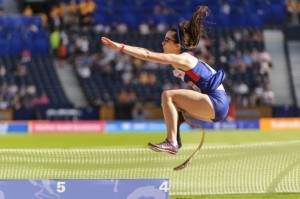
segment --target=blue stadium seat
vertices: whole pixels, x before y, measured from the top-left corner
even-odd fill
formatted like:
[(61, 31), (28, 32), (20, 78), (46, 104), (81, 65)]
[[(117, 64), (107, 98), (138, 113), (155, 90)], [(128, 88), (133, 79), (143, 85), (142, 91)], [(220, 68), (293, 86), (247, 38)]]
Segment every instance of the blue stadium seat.
[(248, 26), (246, 27), (249, 27), (262, 28), (264, 24), (264, 23), (261, 17), (258, 16), (260, 15), (254, 14), (248, 14), (247, 21)]
[(122, 17), (122, 21), (126, 23), (129, 28), (134, 29), (138, 28), (139, 24), (138, 18), (134, 15), (130, 13), (125, 13), (127, 14), (123, 14)]
[(215, 17), (216, 21), (216, 25), (219, 27), (230, 27), (230, 24), (229, 15), (223, 14), (219, 14), (215, 16), (216, 18)]
[(12, 55), (20, 55), (23, 49), (21, 37), (19, 35), (15, 34), (12, 38), (9, 43), (10, 45), (10, 52), (8, 52)]
[(229, 17), (229, 27), (233, 28), (237, 28), (246, 27), (248, 26), (246, 19), (247, 17), (243, 14), (230, 14)]
[(0, 55), (5, 55), (9, 53), (10, 51), (10, 46), (8, 41), (6, 40), (0, 40), (0, 47), (1, 45), (0, 50)]
[(281, 6), (276, 4), (272, 4), (271, 6), (270, 4), (270, 17), (271, 15), (270, 19), (271, 23), (275, 23), (273, 24), (279, 23), (283, 23), (285, 19), (285, 12), (284, 7)]

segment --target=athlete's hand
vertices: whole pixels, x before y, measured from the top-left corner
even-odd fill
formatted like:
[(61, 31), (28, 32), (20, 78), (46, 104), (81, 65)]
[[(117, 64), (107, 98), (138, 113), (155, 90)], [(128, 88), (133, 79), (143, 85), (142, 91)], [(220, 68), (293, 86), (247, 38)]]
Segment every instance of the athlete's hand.
[(109, 39), (105, 37), (101, 37), (101, 39), (102, 43), (108, 47), (113, 50), (120, 50), (122, 46), (122, 44), (112, 41)]

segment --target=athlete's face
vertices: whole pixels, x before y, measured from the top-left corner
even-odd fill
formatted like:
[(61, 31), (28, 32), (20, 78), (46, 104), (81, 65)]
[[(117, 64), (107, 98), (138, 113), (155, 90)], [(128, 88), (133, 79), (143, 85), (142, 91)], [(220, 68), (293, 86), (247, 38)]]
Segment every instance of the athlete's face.
[(162, 43), (163, 49), (165, 54), (166, 53), (172, 53), (179, 54), (180, 52), (180, 45), (176, 40), (174, 37), (174, 32), (170, 31), (169, 30), (166, 34), (164, 39)]

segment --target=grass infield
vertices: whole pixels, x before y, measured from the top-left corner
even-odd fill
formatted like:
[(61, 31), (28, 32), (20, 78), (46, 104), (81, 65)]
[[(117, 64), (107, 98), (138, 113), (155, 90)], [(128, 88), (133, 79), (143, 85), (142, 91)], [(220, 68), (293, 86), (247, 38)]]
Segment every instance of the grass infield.
[[(120, 147), (137, 148), (146, 148), (149, 141), (154, 142), (159, 142), (165, 139), (165, 133), (161, 132), (152, 133), (138, 132), (133, 133), (123, 133), (101, 134), (91, 134), (87, 133), (77, 134), (31, 134), (27, 135), (23, 134), (18, 134), (0, 135), (0, 148), (5, 149), (57, 149), (55, 148), (64, 149), (70, 149), (74, 148), (79, 149), (90, 148), (102, 148), (111, 147), (116, 148)], [(300, 132), (294, 131), (281, 132), (277, 131), (272, 131), (266, 132), (251, 130), (226, 130), (221, 131), (206, 131), (206, 138), (203, 146), (233, 145), (254, 144), (274, 142), (283, 142), (300, 140)], [(173, 195), (169, 198), (179, 199), (214, 198), (228, 199), (241, 198), (300, 198), (300, 193), (266, 193), (264, 194), (234, 194), (185, 196)], [(184, 145), (195, 145), (195, 149), (200, 140), (200, 131), (182, 132), (182, 140)]]

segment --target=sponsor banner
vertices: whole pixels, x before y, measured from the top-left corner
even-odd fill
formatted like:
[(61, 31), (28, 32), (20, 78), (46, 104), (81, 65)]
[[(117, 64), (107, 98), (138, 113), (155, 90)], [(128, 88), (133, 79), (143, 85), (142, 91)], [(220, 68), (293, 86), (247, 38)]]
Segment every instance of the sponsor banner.
[[(149, 120), (147, 121), (106, 121), (106, 127), (105, 132), (144, 132), (144, 131), (148, 132), (157, 131), (157, 132), (166, 131), (166, 126), (164, 121), (162, 120)], [(186, 124), (182, 124), (181, 128), (179, 128), (183, 131), (188, 130), (190, 130), (190, 126), (189, 126)]]
[(213, 123), (211, 122), (206, 122), (194, 120), (190, 122), (201, 125), (204, 129), (220, 130), (221, 129), (225, 130), (228, 129), (259, 129), (259, 121), (257, 120), (245, 120), (227, 121), (222, 121)]
[(260, 126), (261, 130), (299, 130), (300, 132), (300, 118), (263, 118), (261, 119), (260, 120)]
[(247, 129), (259, 129), (259, 121), (257, 120), (238, 120), (236, 121), (230, 121), (218, 122), (214, 123), (214, 129)]
[(30, 132), (33, 133), (103, 133), (105, 129), (105, 123), (102, 121), (31, 121), (30, 124)]
[(101, 198), (110, 199), (116, 198), (123, 199), (152, 198), (169, 199), (169, 179), (76, 179), (42, 180), (38, 180), (0, 180), (0, 199), (9, 198), (25, 198), (54, 199), (71, 199), (82, 198), (97, 199)]
[(0, 134), (13, 133), (27, 133), (28, 131), (28, 123), (26, 122), (19, 122), (21, 123), (17, 122), (18, 123), (12, 122), (0, 122)]
[[(134, 121), (107, 121), (106, 123), (106, 127), (105, 132), (131, 132), (158, 131), (156, 132), (166, 131), (166, 128), (165, 123), (162, 119), (157, 121), (140, 121), (142, 122)], [(206, 129), (211, 129), (215, 130), (224, 129), (259, 129), (259, 121), (257, 120), (247, 120), (229, 121), (215, 122), (217, 123), (198, 121), (200, 120), (191, 120), (191, 123), (198, 124), (199, 124)], [(181, 131), (186, 131), (191, 129), (193, 128), (188, 125), (189, 124), (183, 123), (180, 128)]]

